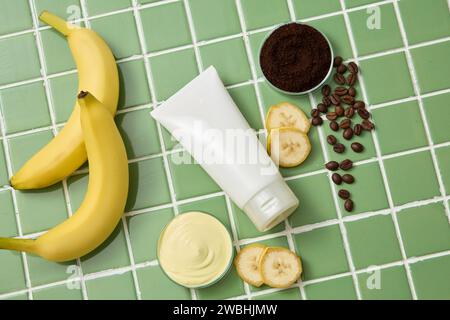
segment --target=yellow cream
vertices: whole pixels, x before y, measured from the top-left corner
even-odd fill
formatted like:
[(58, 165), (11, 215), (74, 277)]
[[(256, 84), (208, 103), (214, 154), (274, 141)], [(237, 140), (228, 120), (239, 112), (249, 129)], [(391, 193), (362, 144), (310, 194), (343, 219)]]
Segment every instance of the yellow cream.
[(222, 277), (229, 267), (232, 259), (232, 242), (229, 233), (220, 221), (208, 214), (197, 212), (190, 212), (179, 215), (168, 224), (161, 234), (158, 246), (158, 254), (160, 265), (167, 275), (174, 281), (186, 287), (199, 287), (207, 285)]

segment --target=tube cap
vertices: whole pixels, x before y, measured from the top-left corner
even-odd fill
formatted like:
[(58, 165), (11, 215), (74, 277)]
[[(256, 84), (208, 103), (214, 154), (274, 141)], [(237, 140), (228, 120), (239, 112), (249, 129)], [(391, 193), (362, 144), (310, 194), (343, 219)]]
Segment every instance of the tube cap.
[(266, 231), (272, 228), (288, 217), (299, 205), (299, 201), (295, 195), (288, 186), (284, 180), (279, 179), (266, 187), (260, 191), (246, 203), (243, 209), (260, 232)]

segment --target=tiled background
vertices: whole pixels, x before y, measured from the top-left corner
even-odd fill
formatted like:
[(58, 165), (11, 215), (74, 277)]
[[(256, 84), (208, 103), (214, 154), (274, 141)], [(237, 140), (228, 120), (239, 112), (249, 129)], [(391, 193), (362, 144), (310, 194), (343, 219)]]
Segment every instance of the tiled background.
[[(53, 30), (37, 21), (37, 13), (46, 8), (67, 18), (67, 8), (81, 8), (82, 24), (98, 31), (110, 44), (118, 61), (122, 88), (117, 121), (125, 141), (130, 161), (131, 185), (125, 216), (112, 237), (96, 252), (71, 263), (55, 264), (30, 255), (0, 251), (0, 299), (99, 299), (114, 298), (137, 299), (227, 299), (333, 299), (413, 299), (450, 298), (450, 104), (450, 24), (449, 3), (445, 0), (164, 0), (0, 0), (0, 235), (5, 236), (35, 236), (67, 218), (81, 203), (87, 183), (87, 167), (83, 168), (65, 181), (51, 188), (35, 192), (14, 191), (8, 185), (8, 178), (34, 153), (60, 130), (70, 114), (77, 86), (76, 69), (65, 40)], [(267, 233), (258, 233), (248, 219), (198, 166), (173, 164), (170, 157), (179, 151), (167, 132), (152, 120), (148, 113), (209, 65), (214, 64), (250, 124), (257, 129), (263, 129), (263, 116), (269, 105), (285, 100), (293, 101), (308, 112), (319, 96), (287, 97), (273, 91), (261, 77), (257, 55), (261, 41), (273, 25), (294, 20), (308, 22), (328, 35), (337, 54), (360, 63), (363, 77), (357, 91), (370, 104), (377, 130), (361, 137), (367, 151), (356, 156), (355, 183), (350, 189), (357, 205), (351, 215), (342, 209), (329, 175), (323, 168), (323, 162), (349, 155), (336, 156), (324, 141), (329, 126), (311, 130), (313, 153), (301, 167), (281, 171), (301, 202), (301, 207), (289, 220)], [(251, 242), (288, 246), (302, 255), (305, 271), (303, 280), (287, 290), (248, 287), (233, 270), (221, 283), (207, 289), (187, 290), (170, 282), (158, 267), (155, 249), (160, 230), (174, 215), (189, 210), (210, 211), (228, 227), (234, 238), (236, 248)], [(369, 30), (365, 24), (375, 7), (380, 9), (381, 29)], [(373, 265), (381, 272), (381, 290), (367, 288)]]

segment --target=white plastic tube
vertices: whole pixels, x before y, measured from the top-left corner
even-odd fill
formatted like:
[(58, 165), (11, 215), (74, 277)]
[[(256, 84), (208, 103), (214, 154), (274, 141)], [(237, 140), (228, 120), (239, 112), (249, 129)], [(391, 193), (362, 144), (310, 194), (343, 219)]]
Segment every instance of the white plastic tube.
[[(299, 201), (287, 185), (255, 134), (226, 90), (214, 67), (210, 67), (164, 103), (151, 112), (152, 116), (166, 128), (229, 196), (250, 218), (259, 231), (264, 231), (270, 229), (286, 218), (298, 207)], [(180, 159), (171, 159), (171, 161), (180, 161)]]

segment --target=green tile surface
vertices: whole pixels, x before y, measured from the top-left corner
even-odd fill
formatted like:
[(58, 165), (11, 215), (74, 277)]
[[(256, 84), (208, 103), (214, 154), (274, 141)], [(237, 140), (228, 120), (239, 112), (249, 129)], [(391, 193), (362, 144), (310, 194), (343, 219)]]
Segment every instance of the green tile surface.
[(385, 269), (375, 268), (364, 273), (358, 274), (359, 285), (362, 297), (365, 300), (411, 300), (412, 297), (407, 278), (406, 272), (403, 266), (394, 267)]
[(317, 284), (307, 285), (305, 288), (306, 295), (309, 300), (356, 300), (356, 293), (354, 287), (353, 282), (351, 277), (344, 277), (322, 282)]
[[(412, 299), (412, 291), (421, 299), (449, 299), (450, 241), (449, 217), (450, 171), (449, 54), (450, 16), (446, 0), (401, 0), (396, 3), (378, 0), (185, 0), (169, 1), (147, 0), (15, 0), (0, 0), (0, 221), (0, 237), (11, 237), (44, 231), (63, 221), (81, 205), (87, 188), (88, 176), (84, 171), (67, 178), (67, 193), (62, 184), (41, 190), (22, 192), (8, 188), (9, 179), (30, 157), (53, 137), (52, 119), (60, 131), (72, 112), (78, 85), (75, 63), (66, 39), (40, 22), (39, 38), (34, 32), (32, 13), (47, 9), (69, 19), (80, 19), (106, 39), (117, 59), (121, 86), (116, 122), (124, 140), (130, 162), (130, 189), (125, 216), (111, 236), (102, 246), (80, 260), (86, 291), (77, 278), (77, 262), (54, 263), (26, 254), (26, 269), (21, 254), (0, 250), (0, 299), (28, 299), (29, 285), (33, 299), (77, 300), (82, 299), (193, 299), (192, 292), (168, 280), (158, 265), (156, 247), (160, 232), (175, 214), (194, 210), (209, 212), (224, 223), (237, 244), (259, 242), (273, 246), (293, 246), (303, 261), (305, 287), (271, 290), (266, 286), (246, 289), (234, 268), (218, 284), (194, 291), (197, 299), (356, 299), (359, 293), (362, 299)], [(348, 59), (358, 55), (363, 82), (356, 85), (359, 100), (366, 92), (369, 106), (383, 104), (371, 110), (376, 128), (375, 135), (365, 131), (357, 140), (365, 145), (364, 153), (356, 154), (350, 150), (350, 143), (337, 136), (347, 147), (346, 153), (337, 156), (323, 138), (332, 133), (326, 121), (319, 131), (313, 127), (309, 133), (313, 151), (300, 167), (279, 170), (300, 201), (300, 206), (287, 221), (266, 232), (259, 232), (241, 209), (222, 195), (218, 186), (198, 164), (176, 164), (181, 152), (171, 150), (179, 146), (163, 128), (159, 128), (149, 113), (211, 64), (217, 68), (230, 94), (253, 129), (264, 129), (265, 114), (270, 106), (285, 101), (297, 104), (307, 115), (321, 97), (319, 91), (305, 96), (289, 96), (279, 93), (264, 81), (259, 65), (259, 49), (269, 31), (276, 25), (288, 22), (294, 18), (308, 23), (326, 34), (336, 54)], [(355, 184), (333, 187), (324, 166), (325, 159), (340, 161), (347, 158), (354, 160), (357, 165), (349, 172), (357, 178)], [(356, 207), (350, 214), (343, 209), (343, 201), (334, 194), (343, 187), (351, 192)], [(380, 29), (367, 27), (378, 11), (381, 19)], [(356, 268), (357, 285), (349, 272), (352, 263)], [(380, 265), (378, 284), (373, 272), (373, 265)], [(409, 264), (404, 266), (401, 253), (404, 248)], [(259, 136), (264, 144), (265, 136), (260, 132)], [(403, 47), (406, 39), (410, 52)], [(415, 98), (416, 90), (423, 97)], [(70, 289), (64, 281), (75, 286)]]

